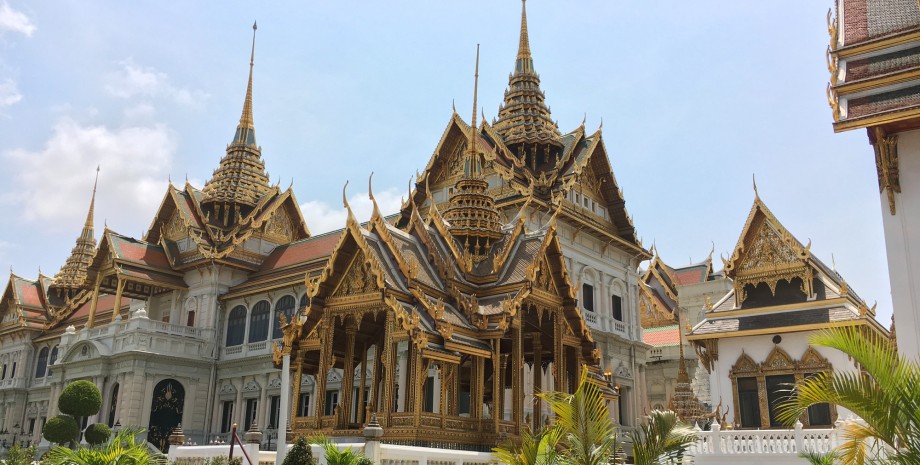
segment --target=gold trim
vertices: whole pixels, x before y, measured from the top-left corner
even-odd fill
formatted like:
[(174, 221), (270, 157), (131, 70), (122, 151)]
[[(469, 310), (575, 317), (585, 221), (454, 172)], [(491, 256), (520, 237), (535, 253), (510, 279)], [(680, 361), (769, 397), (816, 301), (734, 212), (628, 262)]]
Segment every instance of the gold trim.
[(870, 326), (867, 320), (861, 319), (859, 320), (850, 320), (842, 322), (821, 323), (817, 323), (784, 327), (777, 327), (752, 330), (719, 332), (686, 336), (688, 341), (706, 340), (706, 339), (738, 337), (769, 334), (780, 334), (838, 327), (859, 326)]
[(835, 132), (842, 132), (854, 129), (865, 128), (918, 118), (920, 118), (920, 106), (916, 106), (910, 108), (869, 116), (850, 119), (844, 119), (840, 121), (835, 121), (833, 127)]
[(833, 51), (839, 58), (849, 59), (874, 52), (895, 47), (913, 42), (920, 41), (920, 30), (913, 31), (860, 43), (855, 45), (842, 47)]
[(794, 310), (817, 308), (840, 304), (842, 305), (847, 303), (848, 299), (844, 297), (838, 297), (830, 299), (811, 301), (766, 307), (762, 307), (711, 312), (707, 312), (707, 317), (714, 319), (720, 319), (735, 316), (739, 316), (755, 314), (764, 314), (782, 312)]
[[(920, 79), (920, 69), (914, 68), (895, 72), (877, 77), (867, 78), (851, 82), (845, 82), (831, 87), (837, 95), (848, 94), (866, 90), (879, 88)], [(831, 84), (836, 84), (832, 76)]]
[(881, 128), (875, 126), (873, 129), (875, 137), (874, 147), (879, 187), (880, 194), (887, 190), (888, 202), (891, 216), (896, 214), (895, 193), (900, 193), (901, 189), (899, 179), (899, 169), (897, 145), (898, 139), (897, 135), (886, 136)]

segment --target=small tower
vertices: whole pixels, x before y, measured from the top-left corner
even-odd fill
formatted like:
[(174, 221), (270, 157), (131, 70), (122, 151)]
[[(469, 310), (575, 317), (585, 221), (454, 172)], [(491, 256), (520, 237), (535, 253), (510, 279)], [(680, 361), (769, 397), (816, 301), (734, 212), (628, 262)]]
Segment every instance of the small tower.
[(540, 88), (540, 79), (535, 70), (530, 48), (526, 12), (526, 0), (522, 0), (522, 10), (520, 31), (519, 48), (516, 59), (514, 72), (509, 76), (509, 86), (504, 95), (504, 101), (499, 110), (498, 118), (494, 124), (494, 128), (502, 137), (505, 143), (527, 166), (536, 171), (542, 167), (555, 165), (562, 148), (560, 140), (561, 134), (556, 124), (551, 118), (549, 107), (545, 103), (545, 94)]
[(99, 167), (98, 166), (89, 208), (84, 226), (68, 259), (54, 278), (54, 286), (60, 289), (76, 291), (83, 285), (87, 275), (87, 270), (95, 254), (96, 242), (94, 235), (94, 227), (93, 223), (95, 198), (98, 182)]
[(201, 204), (204, 210), (209, 216), (211, 224), (223, 227), (232, 227), (240, 216), (247, 215), (270, 190), (270, 182), (265, 170), (265, 165), (261, 157), (261, 149), (257, 146), (252, 111), (252, 84), (254, 60), (255, 34), (258, 26), (253, 23), (253, 37), (248, 84), (241, 117), (233, 139), (226, 149), (226, 154), (221, 160), (219, 166), (213, 173), (212, 177), (204, 186), (205, 197)]
[(477, 148), (478, 132), (476, 120), (478, 83), (479, 48), (477, 44), (476, 65), (472, 117), (468, 144), (464, 159), (462, 176), (456, 183), (453, 194), (449, 200), (450, 204), (443, 215), (450, 225), (449, 230), (452, 236), (471, 257), (473, 261), (478, 263), (488, 256), (493, 244), (503, 236), (499, 214), (494, 205), (494, 199), (487, 193), (488, 183), (482, 172), (482, 155)]

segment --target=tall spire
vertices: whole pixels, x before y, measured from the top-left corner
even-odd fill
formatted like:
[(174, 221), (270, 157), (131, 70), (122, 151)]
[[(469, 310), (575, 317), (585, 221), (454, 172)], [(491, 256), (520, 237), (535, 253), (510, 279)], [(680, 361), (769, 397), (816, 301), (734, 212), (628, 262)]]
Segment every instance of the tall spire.
[(94, 235), (94, 206), (100, 168), (97, 166), (96, 174), (89, 208), (84, 226), (68, 259), (54, 278), (54, 285), (61, 288), (79, 288), (85, 281), (88, 268), (95, 254), (96, 241)]
[(450, 204), (444, 213), (444, 218), (450, 225), (449, 230), (451, 234), (470, 255), (474, 262), (480, 262), (490, 253), (492, 244), (502, 237), (500, 218), (494, 206), (494, 199), (487, 193), (488, 183), (482, 176), (481, 157), (478, 147), (478, 133), (477, 120), (479, 45), (477, 44), (473, 102), (471, 124), (462, 175), (455, 186), (454, 193), (449, 200)]
[(516, 63), (515, 70), (516, 73), (534, 73), (533, 62), (530, 49), (526, 12), (526, 0), (522, 0), (522, 12), (520, 33), (519, 46)]
[(255, 39), (257, 28), (257, 23), (253, 22), (253, 33), (250, 66), (247, 89), (242, 112), (233, 143), (255, 146), (255, 140), (254, 123), (252, 111), (252, 97), (253, 79), (254, 57)]
[[(509, 86), (505, 91), (503, 104), (499, 107), (499, 115), (493, 126), (509, 147), (515, 149), (514, 145), (523, 144), (518, 149), (522, 152), (529, 149), (532, 153), (534, 144), (552, 146), (550, 155), (554, 155), (562, 146), (558, 139), (561, 134), (551, 117), (549, 108), (545, 103), (545, 94), (540, 88), (540, 79), (534, 68), (530, 46), (526, 10), (526, 0), (522, 0), (522, 7), (519, 46), (516, 58), (514, 71), (509, 78)], [(556, 163), (547, 156), (545, 151), (541, 151), (540, 164), (535, 157), (528, 165), (535, 166), (544, 163)], [(532, 158), (537, 154), (531, 153)]]
[(252, 108), (252, 100), (255, 36), (258, 25), (254, 22), (249, 74), (246, 94), (242, 112), (233, 141), (228, 145), (225, 156), (221, 159), (219, 167), (214, 171), (212, 177), (205, 185), (203, 190), (206, 196), (202, 202), (210, 212), (210, 223), (228, 227), (233, 225), (240, 216), (245, 216), (271, 189), (264, 162), (261, 157), (261, 151), (256, 142)]

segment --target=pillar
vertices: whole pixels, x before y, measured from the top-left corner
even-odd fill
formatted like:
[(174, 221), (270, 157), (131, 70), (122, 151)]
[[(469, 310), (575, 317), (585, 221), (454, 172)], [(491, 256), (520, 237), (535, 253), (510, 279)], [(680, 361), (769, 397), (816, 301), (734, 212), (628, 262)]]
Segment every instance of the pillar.
[(349, 318), (346, 323), (346, 352), (344, 362), (344, 367), (341, 398), (340, 402), (342, 407), (342, 415), (345, 425), (336, 425), (339, 427), (346, 427), (351, 418), (351, 411), (354, 392), (354, 350), (357, 328), (353, 319)]
[(533, 423), (532, 425), (533, 431), (537, 431), (542, 424), (542, 399), (537, 395), (542, 389), (542, 355), (541, 334), (538, 332), (533, 334), (533, 400), (534, 404)]
[(115, 300), (112, 317), (112, 322), (116, 321), (120, 313), (123, 292), (126, 281), (121, 279), (117, 279), (117, 284)]
[(285, 431), (289, 421), (291, 380), (290, 371), (290, 348), (285, 347), (282, 359), (281, 388), (279, 420), (277, 440), (276, 464), (282, 464), (287, 454), (287, 440)]
[(88, 319), (86, 326), (88, 328), (94, 327), (95, 319), (95, 315), (97, 310), (101, 281), (101, 275), (97, 273), (95, 281), (94, 287)]
[(365, 411), (364, 407), (366, 383), (367, 362), (368, 350), (366, 343), (362, 345), (360, 365), (359, 363), (360, 371), (360, 378), (358, 390), (357, 407), (357, 411), (355, 415), (355, 419), (357, 423), (362, 424), (364, 423)]

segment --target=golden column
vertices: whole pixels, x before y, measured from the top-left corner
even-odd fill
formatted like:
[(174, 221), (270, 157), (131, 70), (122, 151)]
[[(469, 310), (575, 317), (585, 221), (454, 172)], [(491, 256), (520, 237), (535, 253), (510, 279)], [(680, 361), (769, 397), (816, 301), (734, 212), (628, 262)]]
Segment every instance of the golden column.
[(346, 344), (346, 349), (345, 358), (343, 362), (343, 376), (341, 402), (341, 408), (345, 425), (338, 425), (344, 428), (350, 422), (352, 402), (354, 395), (353, 389), (354, 383), (354, 348), (357, 330), (357, 326), (353, 317), (347, 317), (345, 322)]
[(542, 355), (541, 334), (539, 332), (532, 334), (533, 342), (533, 402), (534, 408), (532, 429), (536, 431), (540, 428), (542, 421), (542, 399), (536, 395), (542, 390)]

